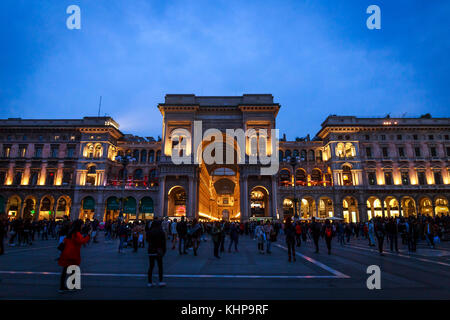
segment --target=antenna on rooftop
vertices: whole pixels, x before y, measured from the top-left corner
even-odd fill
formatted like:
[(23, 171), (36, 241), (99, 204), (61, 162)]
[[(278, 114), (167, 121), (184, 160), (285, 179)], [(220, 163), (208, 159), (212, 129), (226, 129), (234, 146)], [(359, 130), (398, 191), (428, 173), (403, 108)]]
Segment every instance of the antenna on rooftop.
[(98, 117), (100, 117), (101, 104), (102, 100), (102, 96), (100, 96), (99, 103), (98, 113)]

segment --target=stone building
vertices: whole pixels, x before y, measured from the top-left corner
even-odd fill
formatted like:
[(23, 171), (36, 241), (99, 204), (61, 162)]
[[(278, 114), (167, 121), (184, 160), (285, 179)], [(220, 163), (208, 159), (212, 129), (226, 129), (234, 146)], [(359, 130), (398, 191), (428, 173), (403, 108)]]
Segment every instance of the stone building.
[[(320, 131), (312, 138), (298, 138), (293, 141), (275, 139), (276, 118), (281, 106), (269, 94), (213, 97), (168, 94), (158, 107), (162, 115), (162, 135), (160, 139), (139, 137), (121, 132), (118, 124), (111, 117), (85, 117), (81, 119), (36, 120), (16, 118), (0, 120), (0, 213), (5, 213), (11, 218), (58, 219), (65, 215), (75, 218), (116, 219), (121, 213), (127, 219), (150, 219), (156, 216), (175, 217), (185, 215), (189, 218), (242, 220), (265, 218), (281, 220), (296, 213), (302, 217), (341, 217), (349, 221), (365, 221), (375, 216), (448, 215), (450, 191), (450, 118), (432, 118), (429, 114), (418, 118), (363, 118), (331, 115), (322, 123)], [(278, 167), (274, 174), (262, 174), (262, 168), (270, 167), (275, 158)], [(130, 160), (128, 164), (117, 161), (119, 155)], [(271, 163), (259, 161), (262, 153)], [(183, 161), (175, 163), (174, 155)]]

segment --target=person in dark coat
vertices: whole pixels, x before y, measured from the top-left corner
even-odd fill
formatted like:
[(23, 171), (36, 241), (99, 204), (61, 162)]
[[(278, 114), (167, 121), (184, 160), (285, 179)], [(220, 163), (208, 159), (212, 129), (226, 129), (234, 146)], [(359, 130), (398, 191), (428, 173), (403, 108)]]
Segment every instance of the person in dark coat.
[(290, 218), (289, 216), (286, 220), (284, 230), (286, 238), (286, 244), (288, 248), (288, 261), (291, 262), (292, 257), (294, 262), (296, 261), (295, 250), (295, 228), (292, 223)]
[(386, 232), (384, 223), (383, 222), (381, 218), (377, 218), (377, 220), (374, 227), (375, 227), (375, 234), (377, 238), (378, 242), (378, 247), (380, 255), (384, 255), (383, 252), (383, 245)]
[(152, 275), (155, 264), (155, 260), (158, 264), (159, 282), (159, 286), (162, 287), (167, 285), (163, 280), (163, 257), (166, 252), (166, 237), (165, 233), (162, 228), (161, 221), (156, 220), (153, 221), (149, 230), (147, 234), (148, 252), (149, 258), (148, 281), (147, 287), (153, 287)]
[(390, 245), (390, 250), (393, 251), (395, 246), (395, 251), (398, 252), (399, 252), (398, 247), (398, 228), (397, 224), (393, 218), (391, 217), (389, 220), (389, 221), (386, 226), (386, 230), (388, 237)]
[(230, 238), (230, 242), (228, 250), (231, 254), (231, 249), (234, 242), (235, 252), (238, 252), (238, 246), (237, 248), (239, 236), (240, 231), (238, 226), (234, 223), (232, 223), (230, 227), (230, 231), (229, 234)]
[(60, 279), (60, 288), (59, 292), (65, 292), (68, 290), (66, 284), (67, 268), (72, 265), (80, 265), (81, 261), (81, 256), (80, 254), (81, 246), (87, 243), (90, 238), (90, 234), (84, 237), (81, 235), (81, 231), (83, 223), (80, 219), (73, 222), (71, 229), (68, 234), (64, 241), (64, 248), (58, 261), (58, 265), (62, 266), (63, 268)]
[[(177, 223), (176, 229), (179, 237), (179, 254), (187, 254), (186, 248), (187, 249), (186, 245), (187, 235), (187, 226), (184, 215), (181, 217), (181, 221)], [(182, 249), (183, 246), (183, 251)]]
[(312, 217), (312, 222), (310, 228), (311, 228), (311, 232), (315, 246), (316, 250), (315, 249), (315, 253), (319, 253), (319, 240), (321, 233), (321, 227), (319, 223), (317, 221), (316, 223), (315, 217)]

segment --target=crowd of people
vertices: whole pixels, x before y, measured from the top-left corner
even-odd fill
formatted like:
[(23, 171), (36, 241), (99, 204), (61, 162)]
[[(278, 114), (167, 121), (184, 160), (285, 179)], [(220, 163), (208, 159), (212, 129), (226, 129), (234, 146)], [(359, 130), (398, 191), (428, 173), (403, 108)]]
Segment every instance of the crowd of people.
[(207, 241), (208, 235), (213, 244), (213, 257), (220, 259), (225, 251), (239, 253), (239, 238), (245, 235), (255, 240), (257, 253), (271, 255), (273, 242), (285, 243), (287, 249), (289, 262), (296, 262), (296, 250), (308, 242), (314, 244), (315, 252), (319, 252), (319, 243), (322, 238), (325, 242), (328, 254), (331, 254), (333, 238), (337, 238), (337, 245), (345, 246), (357, 239), (367, 242), (369, 247), (378, 246), (379, 255), (383, 255), (385, 239), (389, 244), (391, 252), (399, 252), (399, 241), (411, 253), (416, 252), (418, 243), (423, 242), (433, 249), (443, 238), (447, 238), (450, 231), (450, 216), (431, 217), (427, 216), (409, 217), (374, 218), (367, 222), (348, 223), (341, 220), (319, 219), (313, 218), (309, 220), (288, 217), (284, 223), (268, 220), (241, 222), (216, 221), (210, 222), (201, 222), (196, 219), (188, 221), (184, 217), (171, 219), (167, 218), (144, 221), (126, 221), (122, 219), (100, 223), (97, 219), (84, 221), (80, 220), (70, 221), (67, 216), (58, 221), (46, 220), (35, 221), (18, 219), (8, 220), (4, 215), (0, 215), (0, 255), (5, 251), (3, 245), (6, 239), (9, 246), (28, 246), (38, 239), (44, 241), (55, 240), (61, 253), (58, 264), (63, 267), (60, 292), (65, 292), (65, 271), (69, 265), (81, 263), (80, 253), (81, 247), (98, 242), (97, 237), (100, 230), (104, 231), (104, 242), (109, 243), (119, 240), (118, 252), (123, 253), (125, 248), (133, 248), (132, 252), (137, 252), (139, 248), (147, 248), (149, 259), (148, 286), (153, 287), (152, 275), (155, 264), (158, 264), (159, 286), (165, 286), (163, 279), (163, 259), (168, 247), (178, 251), (178, 255), (186, 255), (190, 250), (196, 257), (201, 243)]

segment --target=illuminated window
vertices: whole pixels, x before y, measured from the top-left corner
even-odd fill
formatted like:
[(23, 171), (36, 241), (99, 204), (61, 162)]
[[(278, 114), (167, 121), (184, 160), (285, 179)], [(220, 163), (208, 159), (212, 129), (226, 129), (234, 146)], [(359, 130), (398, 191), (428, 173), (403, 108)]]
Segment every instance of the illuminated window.
[(401, 173), (401, 177), (402, 185), (408, 185), (410, 184), (409, 175), (408, 171), (402, 171)]
[(388, 185), (392, 185), (392, 173), (390, 172), (386, 172), (384, 173), (385, 179), (385, 184)]
[(439, 185), (443, 183), (442, 178), (442, 176), (440, 172), (439, 171), (435, 171), (433, 172), (435, 183), (435, 184)]
[(376, 185), (376, 176), (375, 172), (369, 172), (368, 175), (368, 179), (369, 185)]

